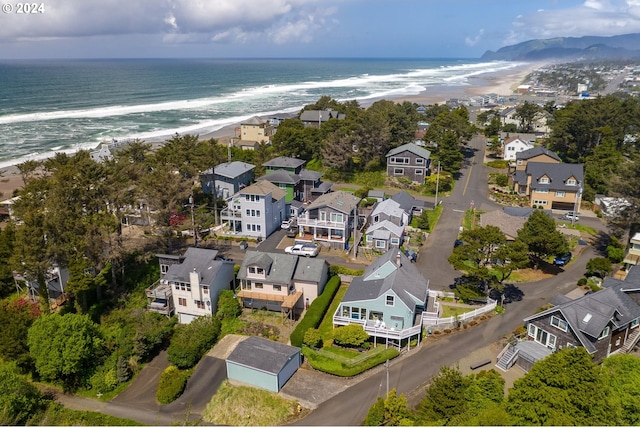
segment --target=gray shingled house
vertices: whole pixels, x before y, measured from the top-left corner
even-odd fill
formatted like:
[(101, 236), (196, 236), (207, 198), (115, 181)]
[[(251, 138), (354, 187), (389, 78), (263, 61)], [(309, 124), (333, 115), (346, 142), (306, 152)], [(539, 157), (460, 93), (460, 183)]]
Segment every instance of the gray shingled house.
[(430, 151), (413, 143), (407, 143), (391, 150), (386, 154), (387, 164), (387, 175), (395, 177), (408, 177), (411, 181), (423, 184), (425, 181), (425, 177), (430, 174)]
[(528, 339), (506, 347), (504, 352), (496, 365), (504, 370), (515, 364), (528, 371), (533, 364), (556, 350), (568, 347), (584, 347), (597, 363), (612, 354), (628, 351), (636, 345), (640, 335), (640, 270), (633, 266), (624, 280), (607, 277), (603, 284), (603, 289), (572, 300), (564, 295), (557, 295), (552, 300), (553, 307), (524, 319)]
[(227, 376), (230, 381), (262, 388), (277, 393), (298, 369), (301, 364), (301, 349), (262, 338), (253, 336), (238, 343), (226, 360)]
[(337, 191), (324, 194), (319, 197), (313, 202), (306, 206), (305, 211), (297, 217), (297, 222), (300, 232), (299, 239), (304, 240), (312, 240), (328, 242), (332, 246), (339, 248), (344, 248), (347, 244), (354, 228), (354, 221), (357, 221), (358, 215), (357, 208), (361, 199), (349, 192), (341, 191)]
[(251, 185), (254, 179), (254, 171), (255, 166), (251, 164), (239, 161), (233, 161), (220, 164), (201, 173), (200, 178), (202, 189), (205, 194), (214, 194), (213, 184), (215, 180), (216, 192), (218, 197), (222, 197), (226, 199), (245, 187)]

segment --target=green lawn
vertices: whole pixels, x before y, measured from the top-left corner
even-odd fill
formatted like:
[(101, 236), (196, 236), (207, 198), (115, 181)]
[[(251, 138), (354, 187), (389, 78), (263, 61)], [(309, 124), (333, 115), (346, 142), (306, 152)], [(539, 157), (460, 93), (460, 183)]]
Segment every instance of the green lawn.
[(441, 308), (442, 308), (442, 312), (441, 317), (446, 318), (448, 317), (460, 315), (467, 312), (473, 311), (475, 309), (468, 307), (462, 307), (456, 306), (442, 305)]

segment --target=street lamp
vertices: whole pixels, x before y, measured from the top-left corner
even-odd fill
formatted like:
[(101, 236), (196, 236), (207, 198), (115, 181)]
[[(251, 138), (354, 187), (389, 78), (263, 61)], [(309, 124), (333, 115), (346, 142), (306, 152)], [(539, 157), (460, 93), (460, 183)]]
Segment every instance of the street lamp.
[(575, 221), (577, 213), (578, 213), (578, 209), (577, 209), (579, 201), (581, 197), (582, 192), (582, 188), (581, 185), (576, 193), (576, 199), (574, 204), (573, 213), (571, 220), (571, 225), (574, 226)]

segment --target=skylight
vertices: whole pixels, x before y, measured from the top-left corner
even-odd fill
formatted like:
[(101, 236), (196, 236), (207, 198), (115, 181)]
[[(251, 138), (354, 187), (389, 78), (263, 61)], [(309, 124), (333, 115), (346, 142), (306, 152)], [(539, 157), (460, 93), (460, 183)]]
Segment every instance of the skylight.
[(582, 321), (585, 323), (587, 323), (591, 320), (592, 316), (592, 314), (588, 313), (587, 313), (583, 319)]

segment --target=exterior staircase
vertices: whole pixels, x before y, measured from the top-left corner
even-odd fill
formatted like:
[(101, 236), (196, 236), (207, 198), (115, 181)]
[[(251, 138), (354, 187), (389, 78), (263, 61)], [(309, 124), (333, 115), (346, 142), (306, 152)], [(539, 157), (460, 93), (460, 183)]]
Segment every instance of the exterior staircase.
[(631, 333), (629, 335), (626, 340), (624, 345), (621, 347), (620, 351), (626, 353), (627, 353), (632, 350), (635, 345), (637, 344), (640, 337), (640, 327), (638, 327)]
[(519, 351), (517, 348), (515, 343), (508, 343), (505, 347), (500, 353), (497, 358), (497, 362), (495, 366), (501, 370), (506, 371), (515, 364), (515, 362), (517, 359)]

